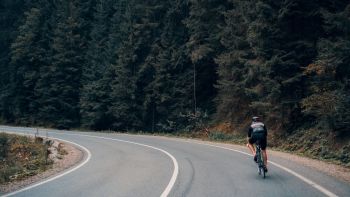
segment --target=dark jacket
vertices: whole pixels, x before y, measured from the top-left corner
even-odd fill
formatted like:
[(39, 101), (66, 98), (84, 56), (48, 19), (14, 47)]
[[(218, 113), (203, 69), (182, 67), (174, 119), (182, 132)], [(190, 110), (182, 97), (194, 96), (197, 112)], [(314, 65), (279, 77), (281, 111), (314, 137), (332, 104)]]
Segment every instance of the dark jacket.
[(267, 135), (267, 130), (265, 125), (263, 124), (265, 123), (259, 122), (253, 122), (249, 128), (248, 135), (248, 137), (251, 137), (253, 133), (263, 133), (266, 137)]

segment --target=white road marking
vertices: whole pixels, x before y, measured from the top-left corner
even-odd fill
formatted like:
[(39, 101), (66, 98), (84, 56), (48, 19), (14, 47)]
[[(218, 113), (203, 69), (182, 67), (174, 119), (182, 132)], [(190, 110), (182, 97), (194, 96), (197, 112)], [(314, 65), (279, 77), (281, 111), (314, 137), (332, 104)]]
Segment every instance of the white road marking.
[[(50, 137), (51, 139), (55, 139), (61, 141), (72, 144), (79, 147), (84, 150), (87, 154), (87, 157), (84, 162), (81, 163), (77, 166), (63, 173), (51, 178), (35, 184), (13, 192), (6, 194), (2, 197), (4, 197), (12, 196), (19, 193), (33, 188), (38, 186), (49, 182), (55, 180), (72, 172), (78, 169), (86, 164), (91, 158), (91, 154), (89, 150), (83, 146), (76, 143), (70, 141), (57, 138)], [(29, 135), (31, 134), (26, 134), (15, 132), (10, 132), (6, 131), (6, 133), (20, 134), (25, 135)], [(44, 137), (46, 136), (42, 136), (40, 137)], [(19, 132), (21, 132), (20, 130)], [(33, 135), (32, 133), (31, 135)]]
[[(82, 136), (96, 138), (109, 140), (116, 141), (133, 144), (149, 148), (163, 152), (165, 154), (170, 157), (172, 161), (174, 166), (174, 170), (171, 178), (170, 181), (165, 189), (160, 196), (161, 197), (167, 197), (172, 189), (176, 181), (179, 171), (178, 163), (174, 156), (162, 149), (148, 145), (129, 141), (112, 138), (88, 135), (80, 134), (70, 134), (55, 132), (50, 131), (50, 133), (65, 135)], [(56, 139), (68, 142), (78, 146), (82, 148), (88, 152), (88, 159), (78, 166), (77, 167), (62, 174), (42, 182), (40, 182), (36, 184), (22, 189), (5, 195), (4, 197), (11, 196), (24, 191), (30, 189), (48, 182), (54, 180), (71, 172), (77, 169), (85, 164), (89, 159), (90, 161), (91, 154), (89, 150), (84, 147), (72, 142), (56, 138), (52, 138), (52, 139)], [(19, 134), (18, 132), (9, 132), (7, 133), (12, 133)], [(42, 130), (48, 131), (50, 130), (44, 129), (39, 129)], [(22, 129), (20, 128), (18, 127), (18, 129)], [(29, 134), (24, 134), (27, 135)]]
[[(315, 188), (324, 194), (329, 197), (338, 197), (338, 196), (325, 188), (310, 180), (294, 171), (277, 163), (271, 161), (267, 161), (271, 164), (293, 175), (300, 179), (311, 186)], [(245, 152), (230, 148), (213, 145), (204, 143), (197, 142), (193, 142), (187, 141), (182, 140), (183, 142), (192, 143), (209, 146), (217, 148), (224, 149), (231, 151), (237, 152), (243, 154), (251, 156), (253, 156), (254, 155)]]
[(103, 139), (128, 143), (145, 147), (160, 151), (164, 153), (171, 158), (172, 161), (174, 166), (174, 170), (171, 178), (170, 181), (167, 186), (163, 192), (160, 196), (161, 197), (167, 197), (172, 189), (176, 181), (179, 171), (178, 163), (174, 156), (171, 155), (171, 154), (164, 150), (153, 146), (148, 145), (130, 141), (122, 140), (114, 138), (112, 138), (97, 136), (81, 134), (72, 134), (53, 132), (49, 132), (52, 133), (64, 135), (69, 135), (78, 136), (89, 137), (94, 138)]
[[(134, 144), (151, 148), (157, 150), (158, 150), (166, 154), (172, 159), (174, 166), (174, 170), (173, 175), (168, 185), (164, 191), (161, 195), (161, 197), (167, 197), (171, 190), (174, 185), (178, 175), (178, 164), (175, 158), (169, 153), (161, 149), (147, 145), (134, 142), (116, 139), (103, 137), (86, 135), (74, 134), (64, 134), (67, 135), (73, 135), (82, 136), (93, 137), (97, 138), (106, 139), (123, 142)], [(267, 161), (271, 164), (295, 176), (303, 181), (321, 192), (327, 196), (332, 197), (338, 197), (337, 195), (333, 193), (321, 186), (303, 176), (292, 170), (277, 163), (271, 161)], [(223, 149), (240, 153), (245, 155), (252, 156), (251, 154), (245, 152), (230, 148), (213, 145), (204, 143), (190, 141), (182, 140), (176, 140), (178, 141), (182, 141), (182, 142), (198, 144)], [(65, 133), (62, 133), (53, 132), (51, 133), (63, 134)], [(150, 136), (153, 137), (155, 136)], [(175, 139), (170, 139), (173, 140)], [(23, 188), (26, 189), (28, 188)]]

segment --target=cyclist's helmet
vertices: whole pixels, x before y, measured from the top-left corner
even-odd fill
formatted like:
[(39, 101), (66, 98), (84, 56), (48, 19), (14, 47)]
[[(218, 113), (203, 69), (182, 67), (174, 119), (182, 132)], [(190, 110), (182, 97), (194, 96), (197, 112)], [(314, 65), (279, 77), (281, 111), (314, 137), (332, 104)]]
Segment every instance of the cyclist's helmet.
[(261, 119), (257, 116), (253, 116), (255, 117), (252, 117), (252, 121), (255, 122), (261, 121), (259, 120)]

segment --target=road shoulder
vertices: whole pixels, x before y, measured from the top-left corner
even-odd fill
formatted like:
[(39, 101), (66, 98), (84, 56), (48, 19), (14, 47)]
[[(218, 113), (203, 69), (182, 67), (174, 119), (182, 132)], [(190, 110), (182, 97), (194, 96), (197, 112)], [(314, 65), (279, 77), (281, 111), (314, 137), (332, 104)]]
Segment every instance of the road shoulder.
[[(303, 166), (314, 169), (320, 172), (328, 175), (344, 182), (350, 185), (350, 169), (343, 166), (334, 164), (319, 160), (305, 157), (289, 153), (267, 149), (268, 151), (269, 158), (279, 158), (302, 165)], [(169, 137), (165, 137), (165, 138), (185, 141), (205, 144), (223, 147), (233, 149), (239, 150), (240, 151), (249, 153), (247, 147), (242, 145), (232, 144), (221, 142), (215, 142), (196, 139), (177, 138)], [(163, 135), (158, 137), (164, 137)]]
[(12, 182), (4, 185), (0, 185), (0, 194), (2, 194), (12, 192), (20, 189), (30, 185), (36, 183), (54, 176), (78, 164), (83, 160), (84, 156), (84, 152), (77, 147), (71, 144), (59, 141), (60, 140), (54, 140), (55, 142), (60, 144), (66, 152), (67, 154), (62, 157), (64, 158), (58, 159), (54, 159), (54, 163), (52, 167), (46, 171), (36, 175), (27, 178), (23, 180), (15, 181)]

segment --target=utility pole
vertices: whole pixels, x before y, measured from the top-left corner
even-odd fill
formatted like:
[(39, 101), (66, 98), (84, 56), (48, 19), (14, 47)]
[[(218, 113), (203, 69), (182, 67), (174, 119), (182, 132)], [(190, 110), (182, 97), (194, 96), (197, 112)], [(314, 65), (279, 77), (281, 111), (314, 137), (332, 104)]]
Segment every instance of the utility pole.
[(194, 100), (194, 114), (196, 114), (196, 63), (194, 63), (194, 68), (193, 77), (194, 83), (193, 81), (194, 86), (194, 90), (193, 94)]

